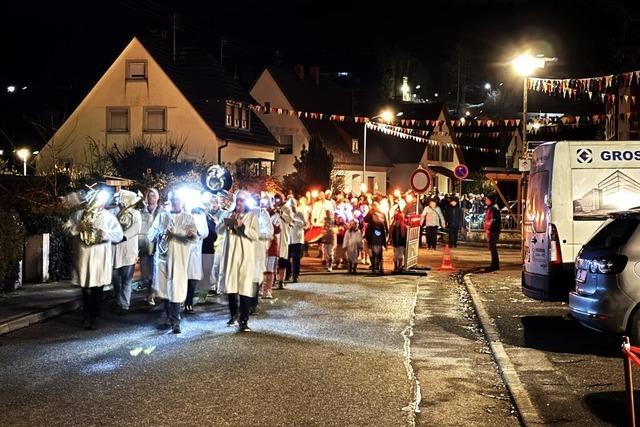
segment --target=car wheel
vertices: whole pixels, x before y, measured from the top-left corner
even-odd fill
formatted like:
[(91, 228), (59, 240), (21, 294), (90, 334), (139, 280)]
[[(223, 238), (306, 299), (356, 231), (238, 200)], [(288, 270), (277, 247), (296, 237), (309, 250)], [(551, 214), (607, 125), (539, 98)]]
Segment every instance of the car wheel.
[(636, 346), (640, 346), (640, 310), (636, 310), (635, 314), (631, 320), (628, 330), (630, 336), (631, 344)]

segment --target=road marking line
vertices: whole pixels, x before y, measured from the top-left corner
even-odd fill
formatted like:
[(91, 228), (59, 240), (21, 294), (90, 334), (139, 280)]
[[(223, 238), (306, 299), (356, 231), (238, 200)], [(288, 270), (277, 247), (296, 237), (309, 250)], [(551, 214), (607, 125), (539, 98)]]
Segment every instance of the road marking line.
[(486, 337), (502, 378), (513, 399), (516, 408), (524, 426), (541, 424), (545, 423), (534, 406), (528, 392), (521, 381), (515, 368), (511, 360), (505, 350), (498, 333), (471, 279), (471, 274), (464, 274), (464, 282), (474, 307), (481, 326)]
[(403, 351), (404, 361), (404, 365), (407, 372), (407, 377), (411, 384), (411, 399), (408, 405), (401, 410), (408, 412), (408, 422), (409, 426), (414, 427), (416, 415), (414, 414), (420, 413), (421, 394), (420, 381), (418, 380), (412, 365), (411, 352), (411, 338), (413, 335), (413, 329), (415, 325), (416, 311), (420, 281), (416, 279), (416, 287), (409, 324), (405, 327), (401, 333), (404, 339), (404, 347)]

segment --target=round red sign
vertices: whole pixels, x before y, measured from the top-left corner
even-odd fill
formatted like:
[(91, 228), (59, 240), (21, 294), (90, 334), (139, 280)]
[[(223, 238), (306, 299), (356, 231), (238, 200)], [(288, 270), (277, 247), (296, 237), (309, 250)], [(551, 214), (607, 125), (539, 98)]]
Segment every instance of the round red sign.
[(466, 165), (462, 164), (458, 164), (454, 169), (454, 174), (459, 180), (463, 180), (464, 179), (468, 176), (469, 172), (468, 168)]
[(418, 193), (423, 193), (429, 190), (431, 186), (431, 177), (427, 170), (422, 168), (418, 168), (411, 173), (410, 180), (410, 185), (413, 190)]

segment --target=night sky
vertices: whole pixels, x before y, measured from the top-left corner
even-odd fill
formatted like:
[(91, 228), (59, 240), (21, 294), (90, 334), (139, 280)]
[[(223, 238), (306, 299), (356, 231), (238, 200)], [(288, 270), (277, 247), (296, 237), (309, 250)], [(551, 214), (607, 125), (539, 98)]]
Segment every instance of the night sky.
[[(224, 39), (224, 65), (248, 88), (264, 65), (277, 65), (288, 68), (297, 63), (320, 66), (324, 71), (351, 71), (358, 77), (354, 85), (363, 90), (380, 91), (381, 62), (397, 56), (407, 64), (413, 85), (420, 83), (425, 99), (437, 91), (449, 101), (455, 101), (455, 83), (452, 78), (462, 60), (468, 102), (479, 102), (479, 90), (485, 82), (517, 88), (517, 81), (506, 63), (518, 51), (528, 46), (533, 52), (559, 58), (543, 74), (555, 77), (585, 77), (640, 68), (640, 2), (600, 0), (575, 1), (475, 0), (388, 2), (386, 8), (377, 2), (266, 1), (258, 2), (113, 0), (102, 2), (13, 2), (3, 5), (3, 23), (0, 27), (3, 58), (0, 70), (0, 127), (11, 128), (15, 117), (37, 116), (44, 110), (72, 110), (134, 35), (151, 32), (170, 36), (173, 12), (177, 17), (177, 44), (206, 46), (217, 58)], [(28, 88), (18, 94), (7, 95), (5, 88), (10, 84)]]

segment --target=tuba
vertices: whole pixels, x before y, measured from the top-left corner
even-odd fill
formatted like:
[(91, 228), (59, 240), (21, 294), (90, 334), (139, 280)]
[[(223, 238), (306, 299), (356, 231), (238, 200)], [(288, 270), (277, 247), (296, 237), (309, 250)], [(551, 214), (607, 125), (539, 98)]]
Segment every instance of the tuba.
[(138, 192), (137, 194), (130, 191), (125, 190), (121, 190), (118, 194), (120, 209), (117, 216), (118, 221), (122, 227), (123, 230), (125, 231), (131, 227), (133, 223), (133, 211), (136, 207), (143, 199), (142, 193)]
[(85, 198), (86, 204), (80, 220), (80, 225), (82, 230), (79, 235), (81, 241), (87, 246), (91, 246), (103, 242), (99, 236), (99, 226), (102, 220), (104, 205), (110, 196), (106, 191), (90, 188)]
[(206, 172), (202, 177), (202, 183), (204, 188), (210, 191), (217, 200), (221, 209), (227, 211), (233, 210), (234, 202), (234, 196), (229, 190), (231, 189), (233, 182), (232, 176), (229, 170), (220, 165), (215, 164), (209, 167)]

